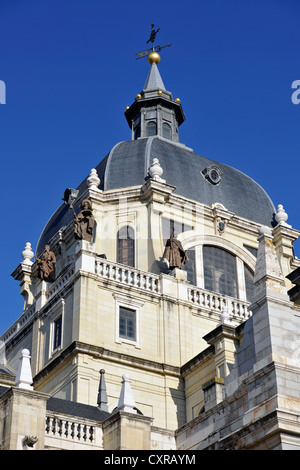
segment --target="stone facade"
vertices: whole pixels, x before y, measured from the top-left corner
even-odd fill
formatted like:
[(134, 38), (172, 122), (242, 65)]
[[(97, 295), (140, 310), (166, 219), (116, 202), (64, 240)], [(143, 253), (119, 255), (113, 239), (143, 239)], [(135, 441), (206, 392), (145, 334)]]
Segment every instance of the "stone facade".
[[(140, 142), (147, 138), (144, 174), (138, 184), (101, 190), (101, 179), (94, 167), (75, 194), (73, 202), (59, 208), (55, 219), (51, 219), (42, 236), (54, 254), (55, 270), (51, 282), (37, 277), (37, 257), (28, 241), (22, 253), (23, 260), (11, 275), (19, 282), (24, 304), (22, 315), (0, 338), (3, 352), (0, 367), (0, 447), (4, 449), (96, 449), (101, 450), (150, 449), (261, 449), (299, 448), (298, 425), (300, 410), (298, 352), (300, 342), (299, 307), (293, 303), (300, 262), (294, 255), (293, 244), (300, 234), (287, 223), (287, 215), (280, 204), (275, 215), (276, 225), (263, 226), (257, 219), (253, 220), (226, 208), (221, 193), (230, 202), (226, 180), (237, 174), (212, 164), (197, 176), (215, 200), (210, 205), (181, 195), (168, 179), (166, 169), (160, 165), (161, 156), (148, 161), (153, 138), (145, 137), (147, 116), (144, 107), (154, 105), (159, 129), (157, 142), (165, 146), (167, 139), (162, 135), (161, 106), (167, 106), (173, 131), (167, 147), (176, 154), (193, 155), (178, 139), (177, 128), (184, 118), (181, 106), (167, 90), (154, 89), (161, 84), (156, 65), (151, 71), (142, 94), (125, 113), (129, 123), (133, 115), (135, 124), (142, 123), (142, 137), (132, 137)], [(170, 271), (163, 256), (166, 240), (174, 230), (190, 259), (183, 268)], [(88, 201), (93, 219), (91, 241), (75, 238), (73, 210), (82, 206), (82, 201)], [(103, 177), (106, 182), (114, 170), (112, 159), (107, 158)], [(99, 396), (99, 371), (105, 371), (105, 386)], [(126, 166), (126, 159), (123, 170), (129, 179), (138, 169)], [(132, 397), (123, 391), (129, 375)], [(266, 208), (271, 206), (263, 191), (258, 190)], [(213, 267), (210, 257), (217, 259)], [(223, 194), (219, 189), (224, 182)]]

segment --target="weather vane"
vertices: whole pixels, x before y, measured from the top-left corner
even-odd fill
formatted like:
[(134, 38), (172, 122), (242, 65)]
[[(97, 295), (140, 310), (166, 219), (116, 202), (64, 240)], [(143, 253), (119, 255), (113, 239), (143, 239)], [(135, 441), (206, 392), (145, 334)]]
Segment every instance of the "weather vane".
[(168, 44), (164, 46), (154, 46), (154, 44), (156, 37), (157, 33), (161, 30), (160, 29), (159, 27), (156, 31), (154, 28), (154, 24), (151, 24), (151, 32), (150, 37), (147, 42), (147, 45), (150, 41), (152, 44), (152, 48), (148, 49), (138, 53), (135, 54), (137, 55), (136, 59), (139, 59), (143, 57), (147, 56), (152, 52), (157, 52), (157, 53), (163, 48), (171, 46), (171, 44)]

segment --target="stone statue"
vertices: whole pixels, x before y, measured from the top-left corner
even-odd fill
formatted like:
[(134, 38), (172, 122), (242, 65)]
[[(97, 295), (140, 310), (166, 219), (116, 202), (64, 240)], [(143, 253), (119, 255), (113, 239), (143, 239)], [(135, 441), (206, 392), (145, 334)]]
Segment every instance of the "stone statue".
[(55, 268), (56, 260), (55, 254), (51, 251), (49, 245), (46, 245), (43, 253), (41, 257), (42, 258), (36, 258), (38, 271), (38, 277), (42, 280), (48, 281), (52, 282), (54, 280), (53, 277)]
[(163, 256), (169, 263), (169, 269), (172, 270), (175, 268), (181, 269), (188, 260), (187, 252), (183, 248), (181, 242), (174, 237), (174, 230), (167, 241), (165, 249)]
[(86, 240), (92, 243), (93, 239), (93, 233), (95, 221), (92, 211), (92, 206), (90, 200), (86, 199), (81, 202), (82, 211), (75, 217), (75, 223), (74, 234), (76, 239)]

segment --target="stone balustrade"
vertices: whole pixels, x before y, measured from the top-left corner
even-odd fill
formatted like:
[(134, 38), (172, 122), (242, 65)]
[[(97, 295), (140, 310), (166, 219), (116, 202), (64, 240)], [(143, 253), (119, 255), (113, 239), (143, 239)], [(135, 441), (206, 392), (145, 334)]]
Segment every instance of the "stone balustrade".
[(248, 307), (251, 303), (244, 301), (227, 296), (212, 292), (196, 287), (192, 287), (188, 289), (188, 299), (196, 306), (205, 310), (209, 310), (214, 311), (220, 314), (222, 313), (224, 307), (227, 307), (227, 311), (229, 315), (230, 320), (236, 319), (237, 320), (245, 320), (251, 316), (251, 312), (249, 312)]
[(83, 419), (73, 416), (60, 415), (52, 412), (48, 412), (46, 417), (45, 436), (45, 447), (59, 449), (67, 449), (71, 450), (74, 448), (84, 450), (84, 449), (91, 450), (103, 450), (103, 436), (101, 424), (97, 421)]
[(159, 276), (151, 273), (136, 269), (132, 267), (114, 263), (104, 259), (97, 259), (95, 262), (95, 270), (96, 274), (106, 279), (132, 287), (134, 287), (151, 292), (158, 293), (160, 292)]
[(0, 337), (0, 341), (1, 340), (5, 342), (8, 341), (16, 334), (25, 326), (27, 325), (35, 313), (36, 309), (36, 305), (34, 304), (28, 308), (13, 324), (9, 329), (5, 331), (3, 335)]
[[(144, 271), (128, 266), (117, 263), (95, 256), (94, 261), (94, 273), (104, 279), (129, 287), (140, 289), (145, 292), (158, 295), (163, 293), (161, 285), (161, 276), (156, 274)], [(251, 316), (251, 312), (248, 311), (249, 302), (243, 301), (193, 286), (187, 286), (187, 300), (191, 302), (194, 306), (201, 308), (207, 311), (210, 310), (220, 315), (224, 306), (226, 306), (230, 319), (245, 320)], [(55, 295), (61, 295), (61, 291), (66, 287), (75, 275), (75, 269), (73, 264), (69, 269), (52, 284), (47, 284), (46, 298), (46, 302), (55, 297)], [(0, 338), (4, 342), (8, 341), (24, 327), (31, 319), (34, 315), (37, 309), (35, 303), (23, 313), (23, 314)], [(170, 275), (170, 280), (173, 279)]]

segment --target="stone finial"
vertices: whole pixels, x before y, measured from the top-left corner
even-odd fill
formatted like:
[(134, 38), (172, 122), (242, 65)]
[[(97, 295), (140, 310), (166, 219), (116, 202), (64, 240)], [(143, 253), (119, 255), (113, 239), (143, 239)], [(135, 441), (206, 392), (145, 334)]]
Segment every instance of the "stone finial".
[(267, 237), (272, 239), (273, 238), (272, 233), (272, 229), (270, 227), (262, 225), (262, 226), (259, 227), (258, 232), (259, 237), (258, 239), (259, 241), (260, 237)]
[(27, 242), (23, 251), (22, 250), (22, 255), (24, 262), (23, 260), (22, 264), (30, 266), (34, 263), (30, 260), (34, 257), (34, 254), (31, 248), (31, 243), (29, 242)]
[(135, 402), (131, 388), (130, 381), (131, 383), (130, 378), (128, 374), (124, 374), (122, 377), (122, 386), (118, 404), (117, 409), (119, 411), (123, 411), (131, 413), (137, 413), (137, 410), (135, 408)]
[(108, 412), (108, 404), (107, 406), (108, 401), (106, 389), (105, 376), (104, 378), (105, 371), (106, 370), (102, 369), (100, 371), (100, 381), (99, 385), (97, 402), (98, 406), (98, 409)]
[(99, 189), (98, 187), (100, 183), (100, 180), (98, 176), (97, 172), (95, 168), (92, 168), (89, 177), (87, 178), (88, 184), (88, 188), (92, 190), (99, 191)]
[(153, 162), (149, 169), (149, 174), (152, 179), (156, 181), (158, 181), (162, 183), (166, 183), (166, 181), (161, 178), (162, 174), (163, 174), (163, 170), (160, 165), (159, 161), (156, 157), (155, 159), (154, 157)]
[(30, 361), (31, 355), (30, 357), (30, 352), (28, 349), (24, 349), (21, 351), (21, 355), (20, 357), (18, 371), (16, 376), (15, 385), (16, 387), (25, 389), (29, 390), (33, 390), (32, 383), (33, 382)]
[(224, 305), (222, 308), (222, 312), (220, 316), (221, 322), (224, 324), (229, 322), (230, 318), (228, 311), (227, 306)]
[(234, 323), (230, 321), (230, 314), (229, 316), (227, 305), (223, 305), (222, 308), (222, 310), (220, 316), (220, 320), (221, 320), (220, 324), (230, 326), (234, 326)]
[(282, 204), (279, 204), (277, 208), (277, 212), (276, 213), (275, 218), (278, 224), (283, 226), (290, 227), (292, 227), (286, 223), (287, 219), (288, 219), (288, 215), (285, 211)]

